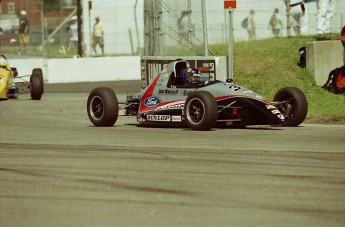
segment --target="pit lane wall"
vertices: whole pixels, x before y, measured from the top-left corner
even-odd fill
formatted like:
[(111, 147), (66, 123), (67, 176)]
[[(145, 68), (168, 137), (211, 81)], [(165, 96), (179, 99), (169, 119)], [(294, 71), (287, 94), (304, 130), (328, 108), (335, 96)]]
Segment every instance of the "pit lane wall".
[[(16, 67), (20, 76), (27, 75), (31, 75), (33, 68), (41, 68), (43, 72), (45, 83), (63, 83), (86, 82), (112, 81), (121, 80), (140, 80), (140, 56), (124, 56), (122, 57), (105, 57), (89, 58), (43, 59), (8, 59), (10, 63), (11, 67)], [(20, 79), (16, 79), (17, 82), (21, 81)]]
[[(121, 57), (110, 57), (54, 59), (8, 59), (10, 63), (11, 67), (16, 67), (20, 76), (27, 75), (31, 75), (33, 68), (42, 68), (45, 83), (63, 83), (86, 82), (112, 81), (125, 80), (142, 80), (142, 87), (144, 87), (162, 70), (165, 65), (179, 57), (169, 56), (171, 57), (151, 57), (129, 56), (125, 56)], [(207, 68), (208, 73), (216, 79), (222, 80), (226, 80), (226, 57), (216, 57), (212, 56), (208, 57), (194, 57), (190, 56), (186, 58), (193, 65)], [(17, 78), (16, 81), (20, 82), (21, 78)]]
[(332, 40), (330, 41), (324, 41), (310, 42), (306, 44), (306, 60), (307, 68), (313, 73), (315, 82), (319, 86), (323, 86), (326, 82), (328, 78), (330, 71), (345, 64), (345, 42), (341, 42), (340, 40)]

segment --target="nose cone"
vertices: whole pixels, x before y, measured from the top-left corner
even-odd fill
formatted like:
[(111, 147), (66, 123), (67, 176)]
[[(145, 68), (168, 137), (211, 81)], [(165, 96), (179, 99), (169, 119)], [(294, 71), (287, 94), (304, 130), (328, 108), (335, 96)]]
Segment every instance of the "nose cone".
[(277, 126), (281, 126), (285, 124), (285, 118), (284, 116), (275, 106), (271, 105), (267, 105), (266, 107), (271, 117), (270, 116), (271, 121), (271, 125)]

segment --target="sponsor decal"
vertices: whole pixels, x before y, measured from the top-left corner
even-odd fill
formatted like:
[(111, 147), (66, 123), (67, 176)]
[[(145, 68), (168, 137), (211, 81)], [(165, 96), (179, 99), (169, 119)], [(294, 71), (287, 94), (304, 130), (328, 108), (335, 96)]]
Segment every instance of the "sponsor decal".
[[(155, 87), (157, 83), (159, 77), (158, 76), (153, 80), (154, 81), (147, 86), (142, 92), (142, 101), (140, 102), (139, 109), (139, 113), (142, 112), (146, 111), (150, 109), (152, 108), (149, 106), (145, 106), (145, 100), (149, 103), (151, 97), (154, 97), (153, 94)], [(159, 98), (157, 101), (158, 102), (160, 102)], [(154, 101), (156, 100), (152, 100)]]
[(182, 118), (181, 116), (171, 116), (172, 121), (175, 122), (181, 122)]
[(179, 91), (180, 90), (174, 90), (164, 89), (166, 90), (162, 89), (159, 89), (158, 94), (162, 94), (173, 95), (177, 95)]
[(148, 107), (150, 107), (158, 105), (160, 102), (159, 98), (154, 96), (151, 96), (147, 98), (144, 100), (144, 105)]
[(272, 110), (271, 112), (274, 114), (280, 114), (280, 111), (278, 110)]
[(174, 105), (168, 105), (162, 106), (157, 108), (156, 111), (167, 110), (173, 110), (184, 109), (184, 104), (176, 104)]
[(148, 114), (147, 116), (147, 120), (150, 121), (170, 121), (171, 117), (170, 115), (152, 115)]

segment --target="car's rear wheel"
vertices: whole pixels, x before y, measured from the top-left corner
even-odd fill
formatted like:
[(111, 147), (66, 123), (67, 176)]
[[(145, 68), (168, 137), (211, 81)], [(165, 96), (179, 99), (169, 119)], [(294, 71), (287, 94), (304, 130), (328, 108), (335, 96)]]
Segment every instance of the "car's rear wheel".
[(197, 91), (189, 94), (189, 95), (185, 103), (184, 111), (185, 119), (189, 127), (190, 127), (194, 130), (209, 130), (216, 124), (218, 116), (218, 107), (217, 103), (212, 94), (206, 91)]
[(31, 98), (34, 100), (40, 100), (42, 95), (44, 91), (44, 87), (42, 70), (39, 68), (35, 68), (34, 70), (33, 68), (32, 74), (30, 77), (30, 86)]
[(287, 87), (279, 90), (276, 94), (273, 100), (274, 102), (278, 102), (277, 108), (280, 110), (285, 117), (286, 118), (286, 122), (285, 126), (297, 126), (301, 124), (305, 119), (307, 115), (308, 109), (308, 105), (306, 97), (304, 93), (299, 89), (295, 87)]
[(87, 103), (87, 110), (88, 116), (90, 120), (95, 126), (102, 127), (109, 127), (114, 125), (117, 120), (118, 116), (118, 101), (116, 96), (113, 90), (109, 88), (103, 87), (99, 87), (101, 88), (96, 88), (91, 91), (88, 98)]

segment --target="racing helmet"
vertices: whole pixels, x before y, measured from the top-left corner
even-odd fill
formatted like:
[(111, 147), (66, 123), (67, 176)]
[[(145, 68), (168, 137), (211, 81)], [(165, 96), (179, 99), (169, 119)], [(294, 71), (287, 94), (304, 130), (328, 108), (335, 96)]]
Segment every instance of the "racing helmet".
[(198, 82), (200, 80), (200, 76), (199, 71), (198, 69), (191, 67), (187, 67), (189, 68), (183, 69), (182, 74), (182, 79), (185, 85), (186, 84), (190, 84)]

